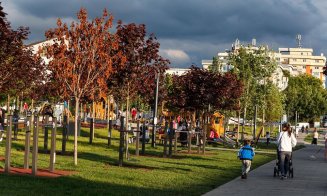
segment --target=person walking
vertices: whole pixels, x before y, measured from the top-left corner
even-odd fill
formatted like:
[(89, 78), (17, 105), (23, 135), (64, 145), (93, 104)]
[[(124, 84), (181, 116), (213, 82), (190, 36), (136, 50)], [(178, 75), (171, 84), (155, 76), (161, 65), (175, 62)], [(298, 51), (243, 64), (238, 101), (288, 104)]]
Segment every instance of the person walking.
[(247, 175), (250, 170), (252, 161), (255, 154), (255, 153), (252, 147), (250, 146), (251, 142), (250, 140), (244, 140), (244, 145), (239, 151), (238, 156), (239, 158), (242, 162), (242, 172), (241, 179), (247, 179)]
[(313, 137), (311, 145), (312, 144), (317, 145), (317, 142), (319, 135), (316, 128), (314, 128)]
[(286, 175), (289, 169), (289, 161), (291, 160), (292, 148), (296, 146), (297, 142), (296, 138), (292, 132), (290, 125), (290, 124), (286, 123), (288, 124), (283, 124), (283, 126), (282, 130), (278, 135), (277, 137), (278, 149), (279, 162), (280, 162), (279, 166), (281, 171), (281, 179), (285, 179), (286, 177)]
[(270, 132), (268, 130), (266, 133), (266, 138), (267, 142), (266, 140), (267, 146), (268, 146), (270, 142)]

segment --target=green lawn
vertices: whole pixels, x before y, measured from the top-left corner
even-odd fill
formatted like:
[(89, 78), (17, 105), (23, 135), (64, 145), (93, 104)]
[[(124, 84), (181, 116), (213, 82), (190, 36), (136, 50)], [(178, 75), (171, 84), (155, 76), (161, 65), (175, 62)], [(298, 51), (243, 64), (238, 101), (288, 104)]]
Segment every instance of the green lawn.
[[(1, 183), (0, 195), (155, 195), (200, 195), (211, 190), (216, 187), (229, 181), (240, 175), (241, 162), (236, 158), (236, 153), (234, 152), (212, 150), (203, 155), (195, 154), (195, 148), (193, 154), (187, 154), (185, 149), (181, 151), (172, 158), (162, 158), (163, 147), (159, 146), (153, 150), (148, 143), (146, 149), (146, 156), (142, 156), (136, 157), (134, 145), (130, 148), (131, 157), (129, 161), (124, 160), (124, 167), (117, 167), (118, 157), (118, 132), (114, 131), (113, 146), (109, 148), (107, 146), (107, 130), (98, 128), (95, 132), (95, 138), (91, 146), (88, 142), (88, 130), (83, 128), (79, 142), (78, 151), (79, 153), (78, 166), (74, 166), (73, 157), (67, 155), (63, 156), (59, 155), (56, 156), (56, 169), (75, 171), (76, 173), (70, 176), (55, 178), (50, 178), (26, 176), (0, 174), (0, 185)], [(23, 167), (24, 140), (24, 133), (20, 132), (19, 141), (13, 141), (12, 152), (12, 166), (19, 167)], [(269, 155), (257, 154), (254, 160), (252, 168), (257, 167), (275, 158), (275, 155)], [(48, 168), (49, 164), (49, 155), (39, 153), (39, 168)], [(71, 135), (67, 144), (67, 151), (72, 151), (73, 147), (73, 138)], [(57, 135), (57, 150), (61, 151), (61, 135)], [(0, 155), (4, 157), (4, 150), (5, 140), (0, 143)], [(39, 136), (39, 149), (42, 150), (43, 146), (43, 135)], [(4, 167), (4, 161), (0, 161), (0, 167)]]

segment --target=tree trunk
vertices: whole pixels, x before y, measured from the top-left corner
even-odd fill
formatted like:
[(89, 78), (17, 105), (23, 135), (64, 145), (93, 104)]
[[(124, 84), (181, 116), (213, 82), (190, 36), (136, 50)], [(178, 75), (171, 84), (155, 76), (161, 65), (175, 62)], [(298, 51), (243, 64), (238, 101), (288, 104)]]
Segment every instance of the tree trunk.
[(74, 137), (74, 164), (77, 165), (77, 143), (78, 139), (77, 135), (78, 131), (78, 118), (79, 104), (79, 100), (80, 102), (79, 98), (75, 97), (75, 122)]

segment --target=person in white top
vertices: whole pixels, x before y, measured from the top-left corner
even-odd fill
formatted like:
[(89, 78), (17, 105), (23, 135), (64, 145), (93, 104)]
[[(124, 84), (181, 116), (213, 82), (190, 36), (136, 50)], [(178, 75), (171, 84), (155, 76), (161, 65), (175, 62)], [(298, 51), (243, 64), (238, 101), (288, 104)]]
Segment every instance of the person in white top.
[(313, 137), (312, 144), (318, 145), (317, 144), (317, 142), (319, 135), (316, 128), (315, 128), (313, 133)]
[(283, 124), (283, 126), (282, 130), (278, 135), (277, 140), (279, 155), (280, 166), (281, 174), (281, 179), (282, 179), (286, 178), (286, 175), (289, 169), (289, 162), (291, 158), (292, 148), (296, 146), (297, 141), (291, 129), (290, 124)]

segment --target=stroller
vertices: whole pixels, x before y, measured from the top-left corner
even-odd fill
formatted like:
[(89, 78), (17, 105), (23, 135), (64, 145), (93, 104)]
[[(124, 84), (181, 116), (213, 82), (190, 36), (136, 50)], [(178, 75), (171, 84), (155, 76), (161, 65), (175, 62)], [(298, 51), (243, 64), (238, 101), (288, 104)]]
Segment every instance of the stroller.
[[(274, 177), (279, 176), (280, 176), (281, 172), (280, 165), (280, 158), (279, 154), (280, 152), (277, 148), (277, 155), (276, 164), (274, 168), (274, 175), (273, 175)], [(289, 161), (287, 162), (289, 163), (288, 166), (289, 170), (288, 168), (288, 172), (287, 174), (289, 178), (293, 178), (294, 176), (294, 169), (292, 165), (292, 154), (291, 152), (291, 156)]]

